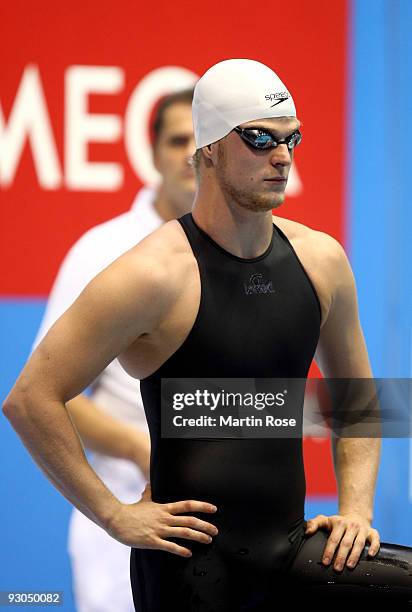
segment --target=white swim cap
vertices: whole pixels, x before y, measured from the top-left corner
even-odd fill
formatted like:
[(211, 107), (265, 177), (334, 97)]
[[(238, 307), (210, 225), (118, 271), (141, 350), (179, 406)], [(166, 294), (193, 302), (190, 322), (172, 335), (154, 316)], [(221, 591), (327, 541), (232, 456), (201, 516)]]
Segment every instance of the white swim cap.
[(196, 148), (199, 149), (224, 137), (235, 127), (245, 122), (259, 119), (275, 117), (296, 117), (296, 109), (291, 95), (279, 77), (267, 66), (257, 61), (248, 59), (230, 59), (219, 62), (206, 71), (195, 85), (192, 109)]

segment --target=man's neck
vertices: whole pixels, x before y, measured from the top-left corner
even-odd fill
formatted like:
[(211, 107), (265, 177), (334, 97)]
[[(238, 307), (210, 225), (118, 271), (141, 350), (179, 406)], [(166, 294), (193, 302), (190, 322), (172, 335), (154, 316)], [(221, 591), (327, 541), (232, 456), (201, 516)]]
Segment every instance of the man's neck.
[(206, 233), (226, 250), (235, 255), (242, 258), (253, 258), (262, 254), (269, 245), (273, 231), (272, 211), (260, 212), (251, 211), (240, 207), (235, 203), (226, 201), (218, 187), (212, 183), (201, 185), (196, 195), (192, 210), (194, 220)]

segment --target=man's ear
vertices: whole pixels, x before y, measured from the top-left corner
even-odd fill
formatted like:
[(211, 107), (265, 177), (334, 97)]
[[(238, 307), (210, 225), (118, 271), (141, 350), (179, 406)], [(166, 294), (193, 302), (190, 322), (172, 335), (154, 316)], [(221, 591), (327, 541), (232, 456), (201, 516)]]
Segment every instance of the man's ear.
[(207, 166), (215, 165), (214, 164), (217, 146), (216, 143), (212, 143), (203, 147), (202, 150), (205, 157), (205, 161)]

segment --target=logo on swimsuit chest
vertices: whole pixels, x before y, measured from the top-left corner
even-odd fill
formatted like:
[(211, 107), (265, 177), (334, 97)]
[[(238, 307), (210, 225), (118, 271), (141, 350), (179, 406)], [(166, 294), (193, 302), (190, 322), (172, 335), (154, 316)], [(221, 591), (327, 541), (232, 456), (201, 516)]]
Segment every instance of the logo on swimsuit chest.
[(257, 294), (267, 294), (275, 292), (272, 281), (266, 282), (263, 277), (263, 274), (259, 273), (253, 273), (250, 277), (248, 283), (244, 283), (244, 288), (246, 295)]

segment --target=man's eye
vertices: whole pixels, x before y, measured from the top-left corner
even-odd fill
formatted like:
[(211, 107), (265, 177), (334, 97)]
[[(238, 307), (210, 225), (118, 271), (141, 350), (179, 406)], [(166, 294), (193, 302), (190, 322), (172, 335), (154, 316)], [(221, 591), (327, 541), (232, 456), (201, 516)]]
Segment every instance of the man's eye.
[(256, 142), (261, 145), (266, 145), (271, 142), (273, 141), (272, 137), (268, 134), (265, 132), (261, 132), (259, 131), (255, 139)]
[(174, 136), (169, 139), (169, 144), (176, 147), (185, 146), (188, 144), (189, 138), (184, 136)]

